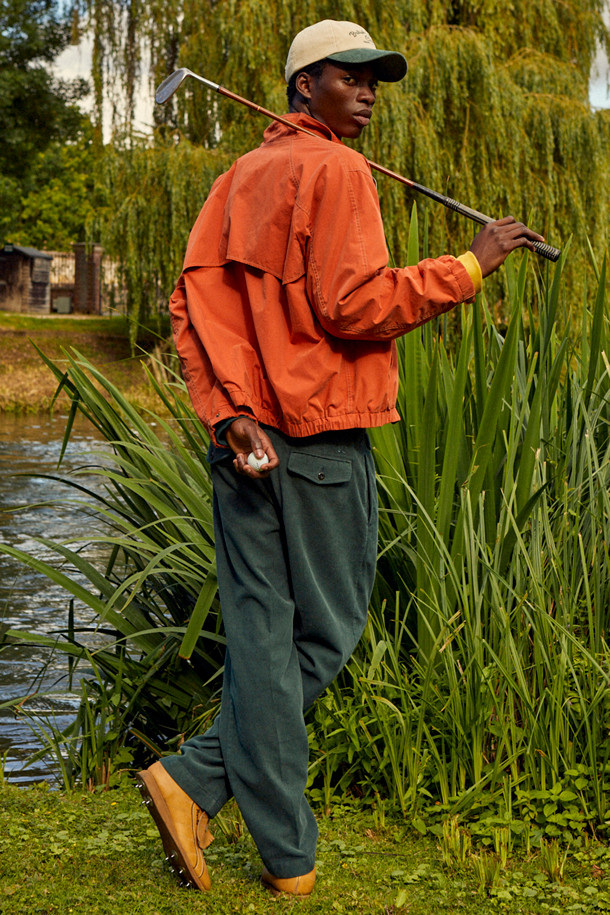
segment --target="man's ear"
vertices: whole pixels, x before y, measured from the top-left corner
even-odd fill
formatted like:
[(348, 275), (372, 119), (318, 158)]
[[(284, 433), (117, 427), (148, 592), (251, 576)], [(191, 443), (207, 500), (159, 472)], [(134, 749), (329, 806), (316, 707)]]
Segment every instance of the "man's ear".
[(311, 82), (312, 78), (310, 74), (303, 71), (297, 75), (296, 82), (296, 86), (297, 90), (302, 97), (306, 99), (311, 99)]

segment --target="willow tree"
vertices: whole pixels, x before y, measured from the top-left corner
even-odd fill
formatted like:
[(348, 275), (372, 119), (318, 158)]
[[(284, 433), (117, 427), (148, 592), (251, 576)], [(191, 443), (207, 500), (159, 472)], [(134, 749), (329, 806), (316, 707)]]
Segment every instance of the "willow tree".
[[(545, 234), (549, 242), (560, 247), (573, 235), (575, 247), (585, 250), (588, 238), (597, 254), (605, 249), (609, 216), (608, 113), (592, 111), (588, 99), (589, 78), (597, 46), (610, 44), (602, 15), (606, 0), (515, 0), (509, 7), (495, 0), (418, 0), (298, 3), (293, 0), (153, 0), (145, 5), (138, 0), (91, 0), (91, 18), (95, 32), (95, 79), (100, 107), (108, 72), (113, 74), (111, 84), (122, 87), (131, 114), (141, 60), (150, 59), (150, 89), (175, 68), (184, 65), (279, 113), (286, 109), (283, 65), (291, 38), (301, 28), (320, 18), (345, 18), (367, 25), (379, 46), (401, 50), (410, 62), (407, 78), (399, 85), (383, 85), (373, 121), (358, 146), (370, 158), (491, 215), (514, 214)], [(208, 91), (192, 80), (165, 106), (155, 108), (155, 136), (138, 141), (132, 136), (109, 157), (109, 180), (115, 196), (106, 244), (124, 263), (132, 307), (141, 313), (165, 301), (179, 269), (188, 230), (214, 178), (233, 158), (258, 144), (265, 125), (261, 117)], [(404, 261), (412, 194), (390, 179), (380, 178), (378, 184), (390, 252), (397, 263)], [(473, 225), (420, 198), (417, 204), (429, 222), (430, 254), (462, 250), (474, 235)], [(582, 295), (586, 278), (583, 257), (572, 257), (567, 282), (576, 299)]]

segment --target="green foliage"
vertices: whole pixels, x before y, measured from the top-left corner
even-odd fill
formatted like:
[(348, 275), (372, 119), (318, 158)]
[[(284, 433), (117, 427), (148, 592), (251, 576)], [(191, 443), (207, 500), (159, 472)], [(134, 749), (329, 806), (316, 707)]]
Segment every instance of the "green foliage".
[(22, 243), (48, 250), (70, 250), (73, 243), (97, 236), (100, 217), (105, 201), (105, 190), (102, 186), (103, 172), (102, 161), (94, 141), (92, 127), (84, 117), (79, 128), (67, 142), (54, 140), (43, 150), (33, 155), (27, 182), (20, 185), (20, 200), (14, 202), (7, 214), (5, 231), (14, 243)]
[[(286, 109), (283, 67), (290, 41), (299, 29), (320, 18), (353, 19), (367, 26), (380, 47), (398, 48), (408, 57), (409, 73), (400, 85), (382, 85), (372, 122), (357, 145), (369, 158), (496, 218), (511, 213), (542, 233), (557, 247), (564, 247), (573, 235), (576, 255), (566, 264), (565, 283), (574, 303), (583, 299), (592, 277), (585, 258), (588, 235), (600, 260), (608, 242), (609, 113), (592, 111), (588, 103), (589, 77), (597, 43), (608, 44), (602, 0), (557, 3), (552, 0), (520, 0), (509, 7), (494, 0), (452, 2), (404, 0), (397, 4), (338, 2), (313, 4), (225, 0), (196, 5), (182, 0), (118, 5), (111, 0), (90, 0), (98, 55), (94, 69), (100, 111), (104, 88), (119, 83), (133, 101), (141, 45), (151, 48), (151, 80), (156, 85), (178, 66), (185, 66), (280, 114)], [(104, 244), (124, 265), (130, 305), (139, 316), (166, 304), (184, 253), (184, 240), (213, 180), (234, 158), (260, 143), (265, 120), (189, 80), (166, 106), (155, 106), (156, 133), (152, 148), (143, 150), (128, 132), (124, 147), (119, 144), (121, 180), (112, 183), (110, 217)], [(386, 177), (377, 182), (392, 262), (405, 263), (408, 243), (408, 217), (414, 194)], [(476, 230), (471, 222), (420, 198), (420, 211), (430, 223), (429, 254), (459, 253), (469, 247)], [(506, 299), (507, 291), (501, 279), (492, 277), (486, 283), (489, 300)], [(112, 79), (106, 77), (110, 61), (115, 69)], [(156, 234), (160, 242), (141, 244)]]
[(3, 68), (10, 66), (24, 68), (39, 62), (51, 63), (70, 41), (70, 22), (61, 15), (59, 7), (51, 0), (2, 0), (0, 7), (0, 61)]
[[(75, 143), (83, 137), (83, 116), (77, 104), (89, 92), (84, 80), (61, 80), (54, 76), (48, 67), (70, 42), (72, 31), (71, 19), (55, 0), (0, 0), (0, 137), (0, 237), (32, 244), (64, 245), (67, 233), (72, 241), (76, 232), (83, 238), (83, 227), (94, 200), (85, 201), (83, 191), (88, 194), (93, 170), (90, 162), (86, 165), (74, 155)], [(86, 149), (82, 141), (78, 151)]]
[(74, 670), (77, 664), (86, 671), (78, 720), (60, 735), (50, 722), (48, 748), (57, 756), (55, 747), (65, 744), (69, 749), (65, 772), (67, 786), (76, 779), (104, 783), (114, 764), (113, 753), (130, 744), (137, 759), (174, 744), (182, 733), (191, 729), (194, 716), (205, 711), (218, 688), (224, 653), (216, 588), (209, 479), (204, 457), (207, 441), (202, 428), (170, 385), (160, 392), (171, 419), (157, 418), (150, 426), (111, 383), (81, 357), (69, 356), (67, 372), (45, 359), (74, 402), (65, 437), (69, 436), (74, 416), (79, 409), (114, 447), (112, 456), (103, 453), (96, 473), (106, 482), (103, 492), (95, 494), (76, 478), (70, 482), (78, 496), (83, 496), (83, 509), (94, 504), (101, 529), (91, 537), (108, 560), (102, 571), (76, 547), (61, 543), (48, 544), (67, 569), (5, 545), (0, 548), (63, 586), (73, 599), (92, 611), (95, 621), (92, 632), (102, 631), (108, 642), (94, 651), (87, 648), (87, 634), (77, 635), (70, 621), (60, 639), (9, 631), (7, 637), (24, 639), (66, 653)]
[(230, 163), (219, 154), (192, 146), (186, 141), (177, 146), (169, 140), (152, 148), (145, 144), (135, 144), (128, 153), (111, 147), (107, 149), (105, 159), (105, 182), (109, 198), (109, 218), (105, 225), (105, 246), (118, 256), (134, 329), (150, 314), (165, 309), (168, 295), (181, 271), (182, 262), (191, 226), (199, 212), (201, 200), (208, 192), (217, 174)]
[[(605, 265), (598, 271), (599, 285), (591, 312), (582, 319), (582, 350), (572, 347), (568, 325), (558, 331), (561, 265), (541, 295), (539, 323), (530, 311), (522, 315), (526, 260), (519, 271), (508, 270), (513, 313), (505, 338), (500, 336), (485, 309), (463, 312), (461, 344), (451, 355), (429, 325), (401, 342), (401, 424), (373, 431), (381, 509), (380, 557), (372, 614), (359, 650), (312, 717), (312, 782), (327, 806), (349, 786), (367, 796), (386, 795), (421, 828), (437, 815), (467, 815), (481, 822), (500, 819), (531, 841), (581, 835), (585, 829), (605, 832), (610, 825), (608, 766), (610, 694), (609, 655), (606, 637), (610, 594), (608, 471), (609, 366), (605, 356), (608, 322), (605, 304)], [(480, 805), (490, 805), (493, 813), (483, 814)]]

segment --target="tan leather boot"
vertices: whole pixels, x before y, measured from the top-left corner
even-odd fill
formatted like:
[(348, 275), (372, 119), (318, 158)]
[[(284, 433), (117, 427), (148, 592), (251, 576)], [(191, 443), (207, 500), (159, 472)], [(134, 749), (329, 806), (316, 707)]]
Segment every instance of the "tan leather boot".
[(298, 898), (303, 899), (309, 896), (313, 889), (316, 877), (316, 872), (315, 868), (307, 874), (291, 878), (278, 878), (274, 876), (264, 867), (261, 877), (261, 881), (264, 887), (272, 892), (274, 896), (279, 896), (283, 894), (288, 894)]
[(138, 773), (138, 785), (147, 806), (159, 830), (168, 861), (184, 883), (194, 886), (201, 890), (210, 890), (211, 883), (202, 851), (208, 847), (213, 838), (208, 827), (209, 819), (206, 813), (200, 809), (169, 775), (160, 762), (155, 762), (151, 767)]

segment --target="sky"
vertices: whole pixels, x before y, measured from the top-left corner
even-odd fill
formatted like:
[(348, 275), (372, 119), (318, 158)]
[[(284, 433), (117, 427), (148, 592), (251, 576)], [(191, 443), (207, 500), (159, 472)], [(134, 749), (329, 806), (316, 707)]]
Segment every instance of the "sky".
[[(608, 85), (610, 77), (610, 68), (608, 59), (604, 52), (600, 50), (598, 54), (592, 70), (589, 95), (591, 106), (598, 108), (610, 108), (610, 91)], [(608, 15), (610, 18), (610, 11)]]
[[(91, 59), (91, 48), (92, 40), (85, 36), (78, 46), (69, 46), (54, 62), (53, 69), (59, 77), (67, 79), (82, 77), (90, 81)], [(154, 104), (153, 95), (145, 75), (141, 81), (140, 89), (137, 95), (135, 128), (144, 132), (150, 131), (152, 125), (152, 112)], [(109, 128), (111, 119), (111, 110), (109, 105), (104, 112), (104, 129), (106, 134)], [(84, 108), (89, 111), (93, 109), (93, 99), (91, 93), (82, 103)], [(106, 141), (110, 136), (105, 136)]]

